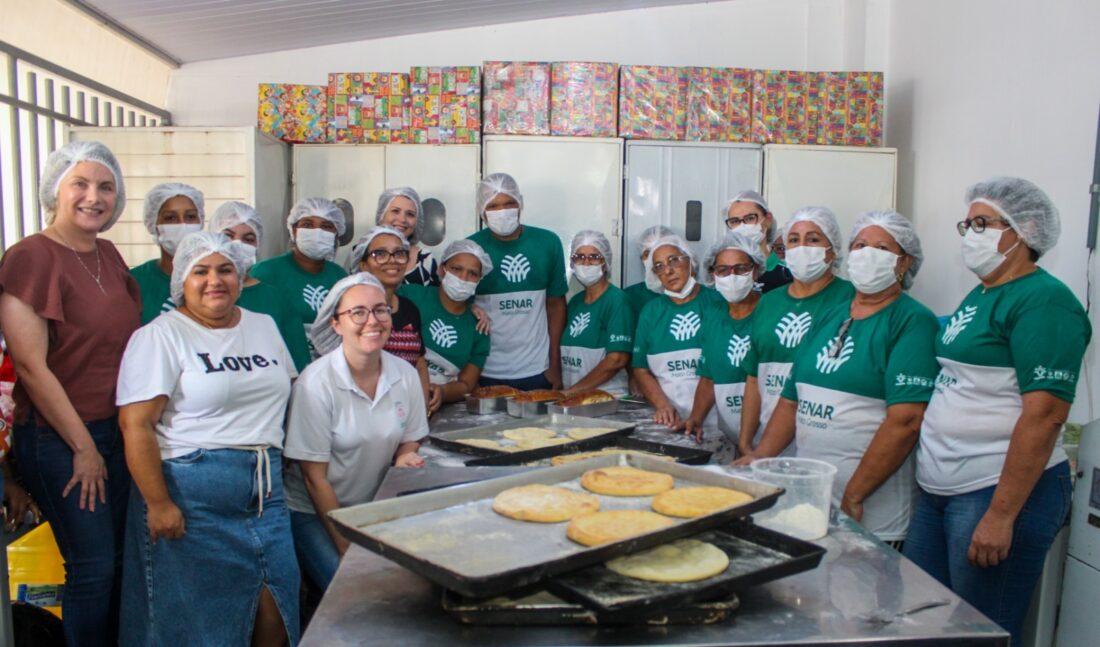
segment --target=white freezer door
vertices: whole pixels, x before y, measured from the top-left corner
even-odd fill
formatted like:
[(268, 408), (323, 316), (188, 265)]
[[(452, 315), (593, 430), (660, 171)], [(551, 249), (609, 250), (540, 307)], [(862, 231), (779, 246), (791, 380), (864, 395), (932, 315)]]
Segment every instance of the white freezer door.
[(655, 225), (664, 225), (685, 236), (700, 262), (708, 249), (725, 231), (724, 217), (720, 212), (729, 198), (744, 189), (760, 190), (762, 151), (760, 146), (748, 144), (722, 144), (687, 142), (657, 142), (631, 141), (626, 144), (627, 180), (626, 236), (623, 249), (624, 285), (630, 285), (643, 280), (643, 267), (637, 252), (636, 242), (642, 230)]
[[(614, 253), (621, 249), (622, 187), (622, 140), (614, 138), (487, 136), (483, 144), (483, 175), (497, 172), (510, 173), (516, 180), (525, 199), (521, 222), (554, 231), (562, 241), (564, 252), (568, 255), (570, 241), (576, 232), (583, 229), (594, 229), (607, 235)], [(620, 284), (619, 264), (613, 261), (612, 283)]]
[[(293, 190), (294, 202), (307, 197), (343, 198), (352, 205), (354, 212), (354, 236), (352, 242), (374, 225), (375, 212), (378, 197), (385, 187), (385, 145), (295, 145), (293, 149)], [(337, 254), (336, 262), (343, 265), (352, 244), (348, 244), (340, 248)]]
[(1096, 611), (1096, 602), (1100, 593), (1100, 572), (1094, 566), (1079, 560), (1071, 554), (1066, 558), (1064, 578), (1055, 644), (1059, 647), (1074, 647), (1095, 644), (1100, 632), (1100, 615)]
[(896, 149), (816, 146), (768, 145), (764, 147), (764, 195), (780, 226), (784, 225), (794, 211), (801, 207), (814, 205), (825, 206), (836, 212), (846, 247), (847, 238), (858, 215), (867, 210), (894, 210), (896, 198)]

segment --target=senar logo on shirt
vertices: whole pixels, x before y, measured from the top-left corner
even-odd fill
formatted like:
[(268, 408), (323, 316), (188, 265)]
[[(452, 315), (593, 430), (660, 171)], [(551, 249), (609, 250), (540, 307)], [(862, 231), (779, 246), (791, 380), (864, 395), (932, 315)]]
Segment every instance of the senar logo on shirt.
[(317, 285), (318, 286), (308, 285), (303, 288), (303, 298), (306, 304), (315, 312), (319, 309), (328, 293), (329, 289), (323, 286)]
[(162, 304), (160, 310), (162, 312), (169, 312), (175, 310), (176, 306), (169, 296)]
[(944, 344), (951, 344), (973, 319), (977, 311), (977, 306), (966, 306), (953, 315), (945, 329), (941, 339)]
[(591, 320), (591, 316), (589, 312), (583, 312), (576, 315), (570, 325), (570, 329), (569, 333), (571, 337), (576, 337), (582, 333), (588, 326)]
[(854, 342), (851, 337), (847, 337), (838, 352), (836, 352), (836, 347), (840, 342), (838, 337), (835, 337), (824, 345), (817, 355), (816, 362), (816, 367), (818, 371), (824, 374), (832, 374), (850, 359), (854, 351)]
[(696, 312), (688, 312), (675, 315), (670, 324), (669, 333), (678, 341), (685, 341), (693, 338), (701, 326), (701, 320), (699, 316)]
[(526, 279), (531, 268), (529, 260), (521, 253), (513, 255), (507, 255), (502, 259), (500, 268), (503, 275), (512, 283), (518, 283)]
[(452, 326), (447, 324), (439, 319), (434, 319), (429, 326), (429, 332), (432, 339), (437, 345), (443, 348), (451, 348), (457, 343), (458, 339), (457, 330)]
[(780, 343), (787, 348), (793, 348), (797, 347), (809, 329), (812, 323), (812, 317), (809, 312), (797, 314), (789, 312), (780, 320), (775, 329), (776, 334)]
[(739, 367), (742, 361), (746, 356), (750, 346), (750, 335), (741, 336), (737, 335), (732, 335), (729, 341), (727, 352), (727, 356), (732, 366)]

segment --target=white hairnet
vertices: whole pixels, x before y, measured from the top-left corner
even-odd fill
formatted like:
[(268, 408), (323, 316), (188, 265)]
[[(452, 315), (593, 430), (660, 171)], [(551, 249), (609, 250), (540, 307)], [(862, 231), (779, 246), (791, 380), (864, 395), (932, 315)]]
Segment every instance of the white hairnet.
[(715, 262), (717, 257), (722, 251), (730, 249), (740, 251), (746, 254), (759, 269), (763, 269), (765, 265), (765, 260), (759, 245), (748, 237), (734, 230), (728, 230), (721, 241), (715, 244), (708, 250), (701, 267), (701, 282), (705, 285), (711, 286), (715, 283), (711, 268)]
[(244, 224), (250, 227), (255, 234), (258, 242), (262, 240), (263, 224), (257, 212), (252, 206), (240, 201), (230, 201), (222, 204), (215, 211), (207, 229), (211, 231), (220, 232), (240, 224)]
[(172, 300), (177, 306), (183, 303), (185, 280), (195, 265), (201, 260), (213, 254), (220, 254), (232, 262), (237, 269), (238, 281), (245, 275), (244, 260), (230, 239), (220, 232), (211, 232), (201, 231), (187, 235), (179, 242), (173, 260), (173, 269), (170, 281), (170, 292)]
[(860, 232), (868, 226), (879, 226), (891, 235), (904, 252), (912, 258), (912, 262), (902, 281), (902, 287), (908, 289), (912, 284), (919, 269), (923, 262), (923, 253), (920, 240), (910, 220), (895, 211), (873, 211), (863, 213), (858, 217), (853, 227), (850, 237), (850, 241), (854, 241)]
[(656, 225), (643, 230), (639, 236), (637, 242), (639, 254), (651, 249), (653, 244), (659, 239), (664, 237), (677, 235), (672, 229), (662, 225)]
[(415, 244), (419, 239), (424, 226), (421, 200), (418, 193), (412, 187), (398, 187), (385, 190), (379, 197), (376, 214), (376, 225), (381, 225), (383, 217), (395, 197), (404, 197), (410, 200), (414, 203), (417, 219), (413, 235), (409, 237), (409, 242)]
[(65, 145), (50, 153), (42, 169), (39, 188), (39, 202), (48, 215), (47, 222), (52, 223), (56, 213), (59, 189), (62, 180), (76, 164), (87, 161), (99, 163), (112, 173), (115, 183), (116, 200), (113, 213), (99, 231), (107, 231), (115, 224), (125, 208), (126, 198), (123, 176), (119, 163), (113, 153), (104, 144), (94, 141), (75, 141)]
[(201, 225), (205, 223), (204, 200), (203, 193), (195, 187), (184, 183), (170, 182), (156, 185), (149, 190), (145, 197), (143, 211), (145, 225), (148, 232), (154, 236), (154, 241), (158, 242), (157, 222), (160, 209), (169, 200), (178, 196), (188, 197), (195, 206)]
[(350, 274), (360, 271), (359, 266), (365, 255), (371, 241), (381, 235), (392, 235), (398, 238), (403, 248), (408, 250), (410, 246), (409, 242), (401, 232), (388, 226), (375, 226), (369, 230), (353, 245), (345, 262), (345, 269)]
[(494, 266), (490, 257), (478, 243), (468, 239), (459, 239), (450, 243), (445, 249), (441, 258), (441, 263), (445, 263), (451, 258), (459, 254), (465, 253), (473, 255), (478, 259), (482, 267), (480, 276), (485, 277), (492, 271)]
[[(729, 210), (732, 205), (737, 202), (750, 202), (759, 206), (764, 210), (765, 214), (770, 213), (770, 209), (764, 197), (758, 192), (754, 190), (742, 190), (727, 202), (721, 213), (721, 217), (724, 221), (728, 216)], [(766, 239), (769, 243), (774, 240), (777, 233), (775, 219), (773, 218), (765, 235)]]
[(608, 240), (604, 234), (598, 231), (592, 230), (580, 230), (573, 238), (570, 245), (570, 257), (574, 254), (579, 247), (586, 246), (592, 246), (596, 248), (605, 259), (604, 270), (605, 276), (610, 276), (613, 259), (611, 246)]
[(1058, 210), (1045, 192), (1033, 183), (1025, 179), (1010, 177), (995, 177), (970, 186), (966, 194), (967, 203), (981, 202), (991, 207), (1011, 225), (1027, 246), (1041, 256), (1055, 246), (1060, 235), (1060, 218)]
[(784, 230), (788, 232), (795, 223), (802, 222), (811, 222), (817, 225), (828, 240), (834, 251), (835, 259), (831, 265), (834, 270), (840, 266), (844, 250), (843, 242), (838, 221), (834, 213), (826, 207), (816, 206), (802, 207), (796, 211), (784, 226)]
[(339, 347), (341, 338), (332, 327), (331, 322), (335, 315), (344, 292), (357, 285), (363, 285), (376, 288), (385, 295), (385, 289), (377, 278), (368, 272), (356, 272), (341, 279), (334, 284), (323, 301), (313, 322), (310, 327), (309, 336), (314, 347), (319, 354), (324, 355)]
[(690, 258), (690, 275), (695, 276), (698, 270), (698, 262), (693, 252), (687, 242), (680, 236), (676, 234), (671, 234), (660, 238), (654, 241), (650, 247), (651, 253), (649, 259), (645, 264), (645, 269), (647, 274), (653, 273), (652, 265), (653, 263), (653, 253), (660, 247), (665, 246), (673, 246)]
[(511, 175), (504, 173), (493, 173), (481, 180), (478, 185), (476, 195), (478, 217), (484, 213), (486, 205), (497, 195), (504, 194), (513, 198), (518, 202), (521, 212), (523, 208), (523, 198), (516, 181)]
[(345, 217), (343, 211), (328, 199), (316, 197), (312, 198), (305, 198), (294, 204), (289, 213), (287, 220), (287, 227), (292, 239), (294, 235), (294, 225), (303, 218), (310, 216), (318, 217), (331, 222), (336, 226), (338, 237), (343, 235), (346, 229)]

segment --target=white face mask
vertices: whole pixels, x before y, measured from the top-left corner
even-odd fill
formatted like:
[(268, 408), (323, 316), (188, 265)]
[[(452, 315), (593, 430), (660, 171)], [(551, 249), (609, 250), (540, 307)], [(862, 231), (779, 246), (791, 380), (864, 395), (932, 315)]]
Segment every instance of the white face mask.
[(188, 235), (202, 230), (202, 224), (187, 223), (185, 224), (165, 224), (156, 226), (157, 232), (156, 241), (160, 247), (164, 249), (169, 255), (174, 255), (180, 241)]
[(513, 208), (485, 212), (486, 221), (489, 229), (495, 234), (499, 236), (508, 236), (515, 232), (519, 224), (519, 209)]
[(811, 282), (821, 277), (827, 271), (829, 266), (825, 259), (827, 248), (814, 246), (800, 245), (800, 246), (787, 249), (785, 257), (787, 266), (795, 280), (802, 282)]
[(336, 234), (322, 229), (298, 229), (295, 238), (295, 243), (298, 250), (307, 257), (314, 260), (331, 260), (335, 255)]
[(257, 248), (254, 246), (239, 240), (233, 240), (230, 244), (234, 247), (242, 261), (245, 274), (256, 263), (257, 257)]
[(763, 238), (764, 234), (760, 223), (754, 223), (750, 224), (743, 224), (731, 230), (737, 232), (742, 235), (747, 237), (757, 245)]
[(663, 287), (660, 280), (652, 270), (652, 263), (651, 258), (646, 258), (643, 263), (645, 269), (644, 276), (646, 287), (651, 291), (659, 294), (663, 292)]
[(870, 247), (865, 247), (851, 252), (847, 260), (848, 275), (850, 280), (858, 291), (864, 294), (876, 294), (889, 288), (898, 282), (897, 271), (898, 255), (886, 250)]
[(962, 242), (962, 255), (964, 264), (980, 278), (987, 276), (996, 270), (1006, 260), (1006, 256), (1019, 244), (1020, 240), (1002, 255), (998, 250), (1000, 240), (1005, 230), (1000, 230), (988, 228), (981, 233), (976, 233), (972, 228), (967, 230)]
[(588, 287), (597, 283), (603, 278), (604, 274), (603, 265), (575, 265), (573, 268), (574, 275), (583, 286)]
[(474, 296), (478, 283), (460, 279), (454, 274), (448, 272), (444, 274), (441, 283), (444, 291), (449, 298), (457, 302), (464, 302)]
[(751, 273), (744, 275), (731, 274), (724, 277), (715, 277), (715, 288), (728, 303), (739, 303), (748, 295), (755, 285), (755, 281)]
[(682, 290), (678, 292), (674, 292), (667, 289), (663, 291), (666, 296), (678, 299), (684, 299), (688, 297), (696, 285), (695, 278), (689, 275), (688, 279)]

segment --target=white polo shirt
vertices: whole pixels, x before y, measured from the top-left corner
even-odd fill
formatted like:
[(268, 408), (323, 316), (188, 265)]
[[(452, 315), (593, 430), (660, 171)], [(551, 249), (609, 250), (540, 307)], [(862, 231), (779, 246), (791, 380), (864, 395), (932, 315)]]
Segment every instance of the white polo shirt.
[[(284, 454), (287, 458), (328, 463), (327, 477), (342, 507), (371, 501), (400, 444), (419, 440), (428, 434), (426, 408), (418, 373), (409, 363), (383, 351), (380, 375), (375, 395), (372, 399), (356, 385), (341, 346), (310, 364), (295, 383), (291, 400)], [(285, 471), (284, 484), (288, 506), (294, 511), (311, 513), (315, 511), (297, 464)]]

